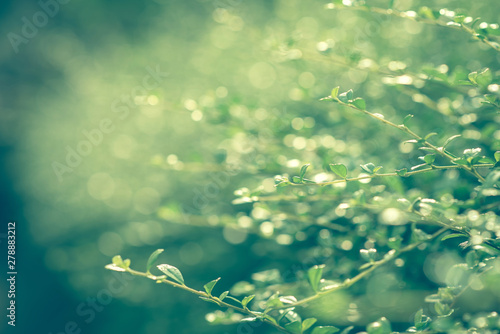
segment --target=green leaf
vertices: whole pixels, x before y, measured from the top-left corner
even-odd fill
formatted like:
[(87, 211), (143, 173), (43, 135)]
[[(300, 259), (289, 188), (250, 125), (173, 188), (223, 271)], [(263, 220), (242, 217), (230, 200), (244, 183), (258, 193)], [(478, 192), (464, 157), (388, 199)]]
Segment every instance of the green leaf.
[(333, 326), (317, 326), (319, 327), (315, 327), (311, 333), (312, 334), (331, 334), (335, 333), (339, 331), (339, 329)]
[(283, 181), (275, 185), (275, 187), (280, 188), (285, 187), (291, 185), (291, 182), (287, 180), (285, 181)]
[(353, 90), (351, 89), (347, 91), (346, 94), (348, 101), (354, 100), (353, 99)]
[(296, 321), (291, 322), (284, 325), (285, 329), (291, 333), (296, 334), (301, 334), (302, 332), (302, 327), (300, 321), (296, 320)]
[(371, 175), (375, 174), (376, 172), (382, 168), (382, 166), (376, 166), (372, 163), (367, 163), (369, 164), (361, 165), (359, 166), (367, 173)]
[(112, 258), (112, 263), (118, 266), (122, 266), (123, 264), (123, 260), (121, 256), (119, 255), (117, 255)]
[(392, 9), (394, 6), (394, 1), (396, 0), (389, 0), (388, 9)]
[(154, 264), (158, 257), (164, 250), (165, 249), (158, 249), (152, 253), (149, 258), (147, 262), (146, 272), (149, 273), (150, 273), (150, 270)]
[(344, 103), (348, 103), (349, 100), (347, 96), (347, 94), (349, 93), (345, 92), (338, 95), (338, 100)]
[(106, 269), (120, 272), (125, 272), (126, 270), (124, 268), (120, 267), (115, 264), (107, 264), (105, 267)]
[(421, 310), (417, 311), (414, 317), (414, 323), (416, 324), (421, 322), (422, 321), (423, 309), (419, 309)]
[(461, 135), (455, 135), (453, 136), (452, 136), (447, 139), (446, 140), (443, 145), (443, 148), (445, 148), (450, 142), (459, 137), (461, 137)]
[(350, 103), (359, 109), (364, 110), (366, 110), (366, 103), (364, 99), (359, 97), (355, 99)]
[(329, 166), (332, 172), (333, 172), (339, 176), (344, 179), (347, 177), (347, 171), (348, 171), (346, 166), (342, 164), (329, 164)]
[(176, 267), (166, 264), (162, 264), (157, 266), (158, 269), (164, 273), (169, 277), (174, 280), (180, 284), (185, 285), (183, 277), (181, 273)]
[(353, 326), (349, 326), (344, 329), (342, 331), (340, 334), (347, 334), (355, 327)]
[(406, 128), (407, 126), (407, 124), (410, 119), (414, 117), (414, 115), (410, 114), (408, 114), (403, 120), (403, 124)]
[(377, 321), (372, 323), (367, 326), (367, 330), (368, 334), (390, 334), (392, 331), (391, 324), (384, 316)]
[(477, 158), (477, 163), (486, 164), (494, 164), (495, 162), (494, 160), (488, 157), (484, 157), (485, 156), (481, 157), (478, 157), (473, 160), (476, 160)]
[(497, 162), (500, 161), (500, 151), (496, 151), (494, 154), (494, 157)]
[(307, 318), (309, 319), (305, 319), (302, 323), (302, 331), (305, 331), (311, 327), (315, 322), (316, 324), (317, 319), (315, 318)]
[(306, 164), (302, 166), (300, 172), (299, 177), (301, 183), (302, 181), (303, 180), (307, 170), (310, 165), (311, 164)]
[(436, 302), (434, 305), (435, 310), (437, 314), (441, 317), (445, 317), (450, 316), (453, 312), (454, 310), (447, 304), (442, 303), (440, 302)]
[(308, 272), (308, 276), (309, 282), (314, 291), (317, 292), (319, 289), (319, 284), (322, 277), (322, 273), (325, 266), (324, 264), (322, 265), (316, 265), (309, 269)]
[(454, 238), (461, 237), (467, 237), (466, 235), (458, 233), (451, 233), (453, 234), (449, 234), (445, 236), (440, 240), (443, 241)]
[(112, 264), (106, 265), (105, 268), (116, 271), (126, 271), (129, 267), (131, 262), (130, 259), (125, 259), (124, 261), (120, 255), (117, 255), (112, 258)]
[(228, 296), (229, 292), (230, 291), (226, 291), (222, 293), (219, 297), (219, 299), (222, 301), (223, 300)]
[(408, 172), (407, 168), (401, 168), (403, 169), (396, 170), (396, 173), (398, 176), (405, 177)]
[(423, 309), (419, 309), (421, 310), (417, 311), (414, 317), (414, 321), (417, 331), (421, 331), (425, 329), (430, 323), (430, 318), (423, 314)]
[(493, 77), (491, 72), (489, 68), (487, 68), (485, 69), (479, 73), (477, 75), (475, 79), (477, 83), (479, 86), (484, 88), (488, 86), (492, 81)]
[(437, 133), (433, 132), (432, 132), (428, 134), (423, 138), (426, 140), (427, 140), (433, 136), (437, 135)]
[(424, 156), (422, 160), (426, 163), (426, 164), (431, 165), (434, 163), (436, 156), (435, 154), (428, 154)]
[(216, 284), (220, 279), (220, 277), (216, 279), (215, 279), (204, 285), (204, 288), (207, 293), (207, 294), (211, 296), (211, 293), (213, 289)]
[(436, 16), (436, 14), (433, 10), (426, 6), (422, 6), (418, 11), (418, 15), (425, 18), (432, 20), (435, 20), (440, 16), (438, 12)]
[(469, 81), (475, 84), (477, 84), (476, 80), (478, 73), (476, 72), (472, 72), (468, 74), (468, 77)]
[(459, 14), (460, 15), (456, 15), (453, 19), (454, 22), (461, 24), (463, 23), (466, 17), (465, 15)]
[(278, 299), (283, 303), (288, 304), (292, 304), (296, 302), (297, 302), (297, 298), (294, 296), (283, 296)]
[(246, 308), (248, 304), (255, 296), (256, 295), (250, 295), (245, 297), (244, 297), (241, 303), (244, 309), (245, 308)]
[(335, 99), (337, 99), (338, 94), (339, 90), (340, 87), (338, 86), (334, 88), (333, 88), (331, 92), (331, 97)]

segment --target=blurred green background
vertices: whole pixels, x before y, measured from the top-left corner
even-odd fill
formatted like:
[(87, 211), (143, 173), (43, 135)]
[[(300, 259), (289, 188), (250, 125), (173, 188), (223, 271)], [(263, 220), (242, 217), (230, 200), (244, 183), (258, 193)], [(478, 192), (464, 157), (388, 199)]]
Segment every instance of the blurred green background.
[[(410, 112), (416, 115), (415, 126), (444, 138), (459, 131), (468, 142), (482, 138), (485, 154), (499, 149), (498, 119), (486, 117), (482, 123), (463, 118), (468, 108), (440, 86), (428, 88), (428, 95), (438, 102), (433, 109), (416, 101), (410, 86), (394, 86), (370, 69), (372, 63), (389, 64), (396, 69), (401, 65), (415, 71), (427, 64), (436, 67), (446, 63), (452, 70), (461, 65), (465, 72), (499, 64), (499, 56), (458, 31), (360, 12), (325, 9), (326, 1), (161, 0), (141, 1), (70, 1), (52, 8), (54, 15), (14, 49), (8, 33), (21, 35), (24, 23), (43, 9), (38, 2), (4, 0), (1, 5), (0, 24), (3, 36), (0, 52), (0, 139), (2, 198), (2, 223), (17, 220), (18, 300), (17, 332), (22, 333), (61, 333), (70, 321), (85, 333), (237, 333), (237, 325), (209, 325), (204, 316), (216, 308), (191, 295), (138, 278), (131, 280), (103, 269), (116, 253), (132, 260), (132, 266), (141, 269), (150, 253), (158, 248), (166, 249), (159, 260), (180, 267), (189, 286), (198, 287), (219, 276), (221, 292), (239, 281), (251, 281), (252, 273), (277, 268), (293, 282), (309, 253), (317, 245), (320, 228), (306, 230), (306, 216), (319, 218), (339, 202), (318, 206), (302, 204), (287, 209), (304, 218), (285, 228), (277, 210), (264, 205), (232, 204), (238, 189), (240, 194), (262, 185), (265, 193), (274, 193), (274, 174), (294, 173), (303, 163), (310, 162), (319, 174), (323, 165), (334, 160), (353, 167), (371, 161), (392, 168), (408, 167), (419, 155), (401, 146), (399, 154), (392, 154), (387, 147), (399, 147), (400, 135), (386, 131), (361, 115), (340, 112), (317, 99), (328, 95), (334, 85), (353, 90), (388, 118), (400, 119)], [(427, 5), (436, 8), (460, 8), (489, 22), (500, 22), (498, 1), (415, 1), (395, 1), (401, 10)], [(430, 291), (441, 282), (420, 272), (382, 272), (369, 283), (375, 291), (382, 282), (402, 294), (397, 284), (408, 275), (422, 275), (411, 289)], [(412, 307), (397, 313), (398, 305), (377, 305), (377, 294), (364, 298), (401, 323), (409, 321), (423, 297), (410, 289), (404, 297)], [(453, 175), (438, 181), (431, 176), (405, 180), (406, 184), (393, 186), (412, 188), (412, 181), (436, 195), (455, 180)], [(345, 310), (350, 307), (347, 297), (339, 297), (337, 317), (325, 311), (322, 322), (345, 325)], [(348, 321), (361, 326), (377, 316), (367, 312)], [(458, 255), (452, 250), (436, 260), (452, 263)], [(444, 116), (453, 118), (455, 127), (442, 129)], [(366, 1), (385, 8), (388, 1)], [(272, 333), (262, 325), (256, 332)], [(0, 322), (0, 331), (6, 330), (6, 321)], [(110, 284), (115, 284), (116, 292), (110, 293)]]

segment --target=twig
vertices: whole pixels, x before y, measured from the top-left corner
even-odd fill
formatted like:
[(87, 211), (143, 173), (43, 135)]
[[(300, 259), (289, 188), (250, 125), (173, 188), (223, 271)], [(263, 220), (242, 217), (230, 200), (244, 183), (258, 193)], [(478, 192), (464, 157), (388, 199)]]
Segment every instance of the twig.
[(278, 309), (293, 308), (291, 307), (301, 306), (307, 303), (342, 289), (345, 289), (353, 285), (378, 268), (396, 258), (400, 255), (404, 253), (412, 250), (417, 247), (423, 243), (433, 239), (449, 229), (448, 227), (443, 227), (429, 237), (428, 239), (411, 244), (393, 253), (392, 256), (387, 256), (380, 260), (372, 263), (370, 268), (360, 273), (352, 278), (344, 280), (344, 282), (330, 289), (321, 291), (311, 296), (285, 306), (277, 308)]

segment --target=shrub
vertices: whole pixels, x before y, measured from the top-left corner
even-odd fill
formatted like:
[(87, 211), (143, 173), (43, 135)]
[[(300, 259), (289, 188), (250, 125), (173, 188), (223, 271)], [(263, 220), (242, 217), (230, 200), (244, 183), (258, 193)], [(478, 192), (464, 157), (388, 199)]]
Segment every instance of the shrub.
[[(367, 320), (366, 331), (371, 334), (390, 333), (394, 330), (410, 332), (478, 332), (491, 333), (500, 331), (499, 303), (500, 295), (500, 218), (500, 131), (500, 71), (493, 67), (498, 59), (500, 30), (498, 25), (481, 22), (462, 11), (422, 7), (415, 11), (398, 11), (390, 5), (387, 9), (368, 6), (362, 1), (343, 1), (328, 4), (326, 9), (373, 16), (379, 31), (387, 17), (415, 21), (439, 29), (459, 29), (463, 40), (474, 39), (478, 44), (455, 43), (453, 53), (470, 46), (487, 55), (488, 68), (478, 62), (476, 70), (469, 71), (470, 64), (422, 65), (417, 71), (402, 61), (393, 60), (380, 63), (359, 52), (332, 45), (331, 39), (317, 43), (317, 55), (311, 51), (311, 45), (292, 45), (281, 51), (286, 55), (302, 50), (305, 65), (326, 70), (321, 64), (333, 62), (370, 76), (359, 91), (321, 88), (331, 94), (315, 103), (323, 105), (309, 114), (296, 106), (264, 119), (274, 130), (270, 133), (256, 124), (238, 124), (253, 136), (247, 143), (258, 153), (244, 155), (238, 168), (259, 171), (252, 178), (264, 181), (256, 187), (254, 181), (235, 192), (237, 198), (232, 203), (240, 209), (225, 224), (254, 233), (264, 239), (275, 239), (298, 264), (292, 268), (274, 268), (254, 273), (249, 281), (237, 282), (230, 291), (217, 291), (218, 278), (206, 283), (203, 290), (191, 287), (185, 282), (180, 269), (168, 264), (154, 265), (163, 250), (159, 249), (150, 256), (144, 271), (132, 268), (129, 260), (117, 255), (106, 268), (139, 276), (184, 290), (221, 308), (207, 315), (207, 321), (215, 324), (241, 322), (247, 332), (263, 323), (284, 333), (325, 333), (361, 331), (360, 318)], [(213, 123), (225, 123), (224, 105), (220, 112), (211, 114)], [(221, 159), (230, 171), (229, 151), (225, 150)], [(389, 97), (377, 92), (383, 88), (395, 92)], [(278, 170), (273, 187), (269, 172)], [(291, 123), (291, 129), (279, 126), (284, 121)], [(401, 320), (410, 314), (412, 321)]]

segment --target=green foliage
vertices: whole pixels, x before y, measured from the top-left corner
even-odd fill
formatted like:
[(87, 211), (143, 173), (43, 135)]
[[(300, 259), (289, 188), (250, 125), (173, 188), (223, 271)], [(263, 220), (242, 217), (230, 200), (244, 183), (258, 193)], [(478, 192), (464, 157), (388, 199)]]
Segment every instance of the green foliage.
[[(227, 173), (228, 184), (238, 186), (231, 209), (221, 205), (215, 214), (203, 205), (190, 215), (209, 226), (220, 226), (227, 241), (236, 245), (250, 233), (254, 244), (246, 244), (254, 253), (274, 258), (217, 298), (212, 292), (220, 278), (204, 284), (204, 292), (186, 285), (178, 268), (165, 264), (156, 267), (167, 276), (154, 276), (149, 272), (162, 249), (151, 255), (144, 273), (130, 269), (130, 261), (116, 255), (106, 268), (146, 277), (161, 283), (175, 286), (223, 309), (220, 313), (210, 313), (214, 324), (234, 322), (262, 322), (274, 330), (289, 333), (330, 334), (340, 330), (334, 325), (344, 328), (343, 333), (364, 328), (368, 334), (387, 334), (399, 332), (472, 332), (478, 327), (487, 334), (499, 330), (496, 301), (472, 301), (479, 290), (491, 294), (498, 293), (500, 241), (500, 186), (499, 95), (500, 73), (496, 67), (499, 30), (497, 25), (478, 21), (464, 12), (422, 7), (412, 10), (398, 10), (399, 2), (389, 1), (388, 9), (369, 6), (363, 1), (333, 1), (327, 9), (352, 11), (349, 15), (379, 15), (405, 21), (416, 35), (423, 30), (419, 24), (457, 29), (478, 42), (488, 54), (483, 62), (457, 58), (455, 63), (437, 65), (424, 63), (421, 59), (387, 60), (388, 55), (371, 60), (369, 53), (353, 52), (335, 56), (335, 42), (328, 38), (317, 45), (317, 55), (312, 57), (309, 43), (302, 44), (293, 34), (274, 51), (279, 57), (272, 66), (291, 66), (292, 72), (316, 69), (320, 73), (328, 68), (313, 63), (318, 55), (321, 64), (339, 63), (348, 68), (346, 75), (354, 88), (341, 93), (339, 86), (330, 88), (343, 80), (322, 76), (317, 83), (310, 71), (302, 73), (295, 88), (286, 95), (296, 102), (287, 103), (291, 110), (275, 115), (249, 102), (245, 105), (237, 97), (230, 101), (204, 97), (212, 103), (205, 107), (210, 123), (229, 124), (228, 137), (219, 143), (226, 151), (215, 160), (236, 162), (244, 174), (232, 179)], [(256, 64), (264, 68), (253, 82), (262, 83), (273, 67)], [(291, 274), (286, 268), (296, 261), (303, 263)], [(217, 192), (225, 186), (212, 175)], [(188, 109), (195, 113), (198, 104), (189, 100)], [(397, 294), (417, 296), (407, 303)], [(454, 54), (466, 44), (455, 44)], [(249, 123), (251, 112), (259, 122)], [(277, 41), (269, 40), (266, 45), (270, 48)], [(171, 213), (174, 209), (166, 207), (163, 212)], [(424, 296), (430, 288), (434, 293)]]
[(325, 266), (326, 265), (317, 265), (308, 270), (308, 276), (309, 282), (314, 291), (317, 292), (319, 289), (319, 284), (322, 277), (323, 270)]

